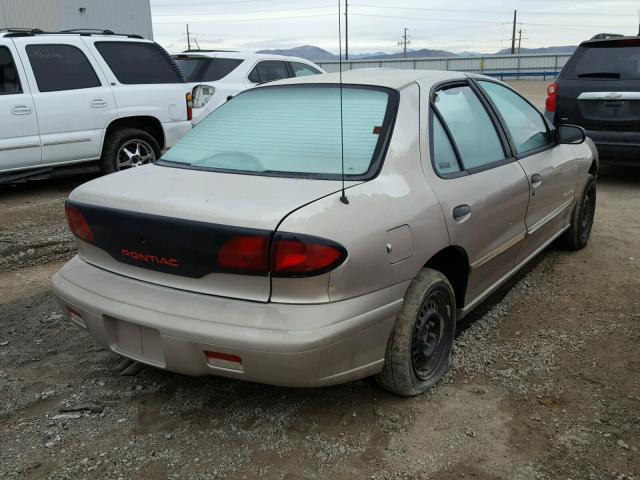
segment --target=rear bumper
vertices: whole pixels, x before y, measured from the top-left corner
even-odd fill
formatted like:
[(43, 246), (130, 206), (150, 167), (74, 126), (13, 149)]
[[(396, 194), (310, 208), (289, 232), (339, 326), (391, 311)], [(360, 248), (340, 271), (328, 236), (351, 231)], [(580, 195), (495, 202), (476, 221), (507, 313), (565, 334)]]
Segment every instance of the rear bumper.
[[(80, 315), (81, 319), (75, 318), (104, 346), (122, 355), (153, 366), (189, 375), (216, 375), (283, 386), (308, 387), (342, 383), (375, 374), (382, 369), (387, 341), (408, 284), (400, 284), (375, 293), (339, 302), (300, 305), (250, 302), (187, 292), (138, 281), (97, 268), (76, 257), (53, 276), (54, 292), (67, 314), (70, 309)], [(207, 361), (205, 351), (240, 356), (241, 364), (221, 360)]]
[(620, 162), (640, 164), (640, 132), (630, 132), (600, 131), (588, 130), (587, 135), (593, 140), (597, 147), (600, 158), (603, 163), (616, 163)]

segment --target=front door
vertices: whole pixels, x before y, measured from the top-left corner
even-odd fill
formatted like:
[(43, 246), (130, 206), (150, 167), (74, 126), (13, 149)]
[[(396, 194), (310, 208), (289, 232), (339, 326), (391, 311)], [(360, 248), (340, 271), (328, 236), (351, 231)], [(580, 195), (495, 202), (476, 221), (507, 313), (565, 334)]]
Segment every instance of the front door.
[(514, 269), (517, 253), (526, 234), (525, 217), (529, 196), (529, 186), (525, 175), (519, 164), (507, 154), (504, 139), (497, 128), (496, 119), (488, 109), (488, 104), (464, 81), (442, 87), (431, 96), (430, 141), (432, 165), (426, 167), (437, 174), (428, 179), (442, 208), (447, 225), (451, 245), (462, 248), (467, 254), (470, 267), (470, 274), (465, 303), (467, 310), (487, 295), (494, 286)]
[(50, 36), (42, 37), (21, 37), (15, 39), (16, 44), (32, 88), (33, 98), (38, 114), (39, 131), (42, 143), (42, 164), (47, 165), (78, 161), (99, 159), (102, 140), (106, 127), (117, 114), (114, 96), (101, 71), (96, 67), (95, 60), (85, 54), (86, 49), (81, 36), (65, 36), (65, 44), (57, 43)]
[(502, 120), (512, 148), (528, 179), (530, 191), (530, 200), (526, 216), (527, 235), (517, 258), (518, 263), (525, 261), (551, 241), (570, 222), (571, 208), (574, 202), (577, 177), (577, 165), (570, 145), (558, 145), (553, 134), (539, 112), (515, 91), (495, 82), (480, 80), (478, 84), (491, 102)]
[(0, 43), (0, 173), (10, 170), (28, 167), (38, 167), (41, 163), (41, 147), (38, 132), (38, 124), (33, 101), (24, 73), (19, 66), (12, 42)]

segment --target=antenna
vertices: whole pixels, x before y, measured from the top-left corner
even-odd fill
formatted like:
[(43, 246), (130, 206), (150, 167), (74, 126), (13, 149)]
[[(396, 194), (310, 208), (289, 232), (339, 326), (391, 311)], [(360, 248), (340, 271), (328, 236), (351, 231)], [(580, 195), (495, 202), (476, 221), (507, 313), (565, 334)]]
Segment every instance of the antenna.
[(338, 0), (338, 19), (339, 41), (339, 83), (340, 105), (340, 130), (341, 152), (341, 172), (342, 192), (340, 200), (344, 205), (349, 204), (349, 201), (345, 193), (345, 184), (344, 161), (344, 133), (343, 110), (343, 93), (342, 70), (342, 44), (341, 21), (341, 1)]

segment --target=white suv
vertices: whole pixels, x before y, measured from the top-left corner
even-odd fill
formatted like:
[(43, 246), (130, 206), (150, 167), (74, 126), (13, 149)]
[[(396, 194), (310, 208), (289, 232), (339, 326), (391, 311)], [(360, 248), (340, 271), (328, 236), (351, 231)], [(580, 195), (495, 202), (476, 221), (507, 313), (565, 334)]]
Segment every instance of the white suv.
[(206, 50), (191, 50), (172, 56), (192, 90), (193, 96), (193, 125), (197, 124), (230, 97), (259, 84), (282, 79), (325, 73), (321, 68), (306, 59), (276, 55), (261, 54)]
[(97, 33), (90, 31), (47, 33), (37, 30), (4, 29), (0, 34), (0, 181), (11, 181), (36, 174), (49, 172), (55, 167), (99, 160), (102, 171), (108, 173), (150, 162), (159, 157), (162, 150), (168, 148), (190, 129), (190, 92), (181, 74), (166, 52), (157, 44), (134, 35), (119, 35), (109, 31)]

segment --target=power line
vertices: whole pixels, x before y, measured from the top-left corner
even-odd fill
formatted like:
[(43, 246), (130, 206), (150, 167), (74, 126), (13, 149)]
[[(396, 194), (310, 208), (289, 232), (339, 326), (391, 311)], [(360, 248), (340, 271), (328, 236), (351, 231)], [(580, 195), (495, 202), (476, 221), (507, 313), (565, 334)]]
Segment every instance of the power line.
[[(224, 15), (247, 14), (263, 13), (278, 12), (288, 12), (301, 10), (324, 9), (328, 9), (333, 7), (331, 4), (326, 6), (306, 7), (299, 7), (286, 9), (270, 10), (265, 10), (233, 12), (195, 12), (181, 13), (180, 16), (203, 15)], [(169, 16), (174, 17), (177, 15), (174, 13), (170, 14), (166, 13), (167, 14), (152, 14), (153, 17), (158, 17)]]
[[(457, 22), (455, 23), (478, 23), (503, 25), (512, 23), (510, 22), (503, 21), (501, 22), (496, 21), (480, 20), (454, 19), (447, 19), (427, 17), (410, 17), (404, 16), (384, 15), (360, 13), (352, 13), (352, 15), (372, 17), (402, 19), (428, 21)], [(572, 24), (544, 23), (538, 23), (520, 22), (529, 26), (543, 26), (564, 27), (587, 28), (626, 28), (630, 25), (604, 25), (582, 24), (584, 25)]]
[[(381, 9), (389, 9), (434, 11), (441, 12), (466, 13), (499, 14), (511, 15), (511, 11), (489, 10), (459, 9), (445, 9), (421, 7), (406, 7), (388, 6), (365, 4), (352, 4), (353, 7), (361, 7)], [(560, 12), (552, 11), (548, 12), (530, 11), (520, 11), (520, 13), (530, 15), (561, 15), (574, 16), (578, 15), (583, 16), (592, 16), (605, 17), (609, 16), (622, 17), (628, 17), (629, 14), (598, 13), (574, 12)]]
[[(292, 19), (298, 19), (320, 17), (334, 16), (336, 14), (330, 13), (325, 14), (317, 14), (307, 15), (291, 16), (287, 16), (264, 18), (237, 19), (221, 20), (199, 20), (191, 21), (188, 23), (225, 23), (242, 22), (265, 21), (275, 20)], [(168, 25), (183, 24), (183, 22), (155, 22), (156, 25)]]

